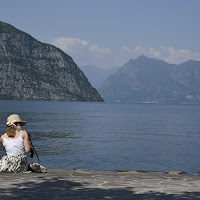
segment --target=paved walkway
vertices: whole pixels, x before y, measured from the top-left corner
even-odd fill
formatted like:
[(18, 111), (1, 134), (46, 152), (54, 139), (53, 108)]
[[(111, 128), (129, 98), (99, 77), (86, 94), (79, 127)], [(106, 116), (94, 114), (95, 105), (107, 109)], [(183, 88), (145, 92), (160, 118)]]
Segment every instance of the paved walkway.
[(200, 174), (190, 175), (177, 174), (179, 172), (159, 173), (146, 173), (133, 171), (127, 172), (98, 171), (70, 170), (48, 170), (48, 173), (20, 173), (16, 174), (4, 173), (0, 173), (0, 200), (9, 199), (21, 200), (36, 199), (53, 199), (82, 200), (110, 200), (133, 200), (137, 199), (142, 200), (146, 199), (149, 200), (163, 200), (186, 199), (195, 200), (200, 199)]

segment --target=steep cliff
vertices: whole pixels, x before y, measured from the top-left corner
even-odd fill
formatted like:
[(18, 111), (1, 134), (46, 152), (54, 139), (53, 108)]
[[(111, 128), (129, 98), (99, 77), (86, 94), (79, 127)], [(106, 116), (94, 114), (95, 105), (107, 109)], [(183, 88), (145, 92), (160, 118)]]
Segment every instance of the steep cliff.
[(93, 88), (83, 73), (74, 62), (72, 58), (62, 51), (54, 46), (42, 43), (25, 33), (6, 23), (0, 22), (0, 94), (0, 98), (9, 99), (39, 100), (57, 100), (80, 101), (104, 101), (95, 88)]
[(141, 56), (134, 60), (132, 58), (129, 62), (124, 65), (114, 74), (107, 79), (103, 84), (99, 90), (105, 101), (112, 102), (118, 102), (141, 103), (153, 103), (176, 104), (200, 104), (200, 61), (195, 61), (191, 60), (186, 62), (179, 65), (169, 64), (161, 60), (154, 59), (148, 58), (144, 56)]

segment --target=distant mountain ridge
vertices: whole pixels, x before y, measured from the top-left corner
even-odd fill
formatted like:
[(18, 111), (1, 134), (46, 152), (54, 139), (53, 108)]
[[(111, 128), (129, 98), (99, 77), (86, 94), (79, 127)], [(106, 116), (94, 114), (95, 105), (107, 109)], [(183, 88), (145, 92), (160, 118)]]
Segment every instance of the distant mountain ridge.
[(86, 101), (104, 101), (95, 88), (93, 88), (84, 74), (74, 62), (70, 56), (54, 46), (42, 43), (38, 41), (26, 33), (6, 23), (0, 22), (0, 79), (1, 83), (0, 88), (0, 98), (3, 99), (48, 100)]
[(116, 72), (119, 67), (114, 67), (106, 69), (98, 68), (100, 67), (90, 66), (81, 66), (80, 68), (84, 73), (92, 85), (92, 86), (98, 90), (105, 80), (111, 75)]
[(134, 60), (132, 58), (129, 62), (124, 65), (114, 74), (109, 77), (103, 84), (99, 90), (105, 101), (110, 102), (117, 102), (140, 103), (150, 103), (173, 104), (200, 104), (200, 61), (195, 61), (191, 60), (183, 63), (179, 65), (173, 64), (169, 64), (161, 60), (153, 59), (145, 56), (141, 56)]

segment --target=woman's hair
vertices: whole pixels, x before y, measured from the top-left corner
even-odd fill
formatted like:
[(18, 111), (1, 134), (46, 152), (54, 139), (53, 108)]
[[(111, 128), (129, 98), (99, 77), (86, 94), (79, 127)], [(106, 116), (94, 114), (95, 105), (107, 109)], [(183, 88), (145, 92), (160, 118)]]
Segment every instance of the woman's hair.
[(10, 137), (15, 137), (16, 131), (17, 130), (21, 130), (21, 128), (20, 123), (15, 123), (15, 125), (9, 125), (11, 126), (6, 125), (6, 132), (9, 138)]

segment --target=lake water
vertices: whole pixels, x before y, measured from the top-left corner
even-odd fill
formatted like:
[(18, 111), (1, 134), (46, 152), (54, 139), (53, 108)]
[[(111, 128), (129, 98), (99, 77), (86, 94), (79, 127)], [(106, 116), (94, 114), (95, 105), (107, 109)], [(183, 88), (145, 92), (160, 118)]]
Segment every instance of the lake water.
[[(200, 105), (163, 105), (141, 104), (96, 103), (84, 102), (29, 101), (0, 100), (0, 133), (4, 134), (6, 120), (9, 115), (15, 113), (19, 114), (23, 120), (27, 121), (25, 128), (31, 135), (32, 141), (37, 152), (40, 158), (40, 163), (44, 166), (50, 169), (78, 169), (101, 170), (134, 170), (157, 171), (171, 171), (200, 172)], [(1, 157), (4, 153), (2, 147), (0, 150)], [(37, 162), (36, 156), (31, 162)]]

